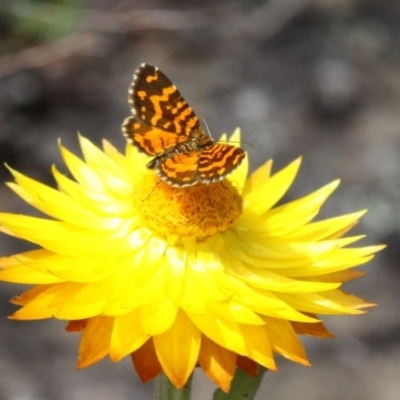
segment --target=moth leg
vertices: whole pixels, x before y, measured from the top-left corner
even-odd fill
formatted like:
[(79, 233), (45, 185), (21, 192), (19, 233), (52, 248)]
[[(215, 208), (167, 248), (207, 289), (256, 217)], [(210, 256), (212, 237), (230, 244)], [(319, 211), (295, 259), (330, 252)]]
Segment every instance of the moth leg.
[(148, 199), (158, 185), (159, 184), (163, 181), (159, 181), (157, 182), (156, 182), (149, 193), (141, 200), (142, 202)]

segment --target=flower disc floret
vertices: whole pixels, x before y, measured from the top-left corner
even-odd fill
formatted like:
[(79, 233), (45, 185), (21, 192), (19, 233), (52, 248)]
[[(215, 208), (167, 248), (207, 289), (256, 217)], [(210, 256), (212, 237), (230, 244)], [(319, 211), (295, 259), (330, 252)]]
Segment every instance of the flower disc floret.
[(143, 179), (137, 184), (133, 199), (133, 203), (142, 219), (142, 223), (165, 240), (174, 236), (178, 238), (185, 237), (195, 237), (199, 241), (218, 232), (222, 232), (233, 226), (242, 213), (242, 199), (235, 187), (226, 179), (222, 182), (208, 185), (200, 184), (191, 187), (175, 188), (166, 183), (158, 181), (152, 170), (143, 175)]

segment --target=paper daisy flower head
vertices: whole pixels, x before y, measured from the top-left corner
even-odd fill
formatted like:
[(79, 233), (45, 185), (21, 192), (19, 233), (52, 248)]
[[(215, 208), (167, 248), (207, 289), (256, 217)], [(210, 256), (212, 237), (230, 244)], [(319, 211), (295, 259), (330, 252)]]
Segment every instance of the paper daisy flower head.
[[(271, 176), (272, 162), (267, 162), (246, 180), (248, 166), (246, 162), (221, 183), (175, 188), (167, 183), (156, 184), (158, 177), (145, 167), (144, 157), (128, 144), (125, 156), (105, 141), (103, 152), (86, 139), (79, 137), (85, 161), (61, 147), (61, 154), (75, 180), (52, 168), (59, 190), (50, 188), (11, 169), (16, 182), (7, 184), (15, 193), (51, 218), (0, 213), (1, 231), (39, 245), (39, 249), (0, 259), (0, 280), (35, 286), (11, 301), (22, 307), (10, 317), (19, 320), (53, 318), (68, 320), (67, 331), (82, 332), (78, 368), (88, 367), (108, 355), (115, 362), (130, 354), (140, 378), (146, 382), (164, 371), (175, 386), (182, 387), (197, 364), (224, 390), (228, 390), (236, 365), (254, 374), (258, 364), (275, 371), (274, 352), (303, 365), (309, 364), (298, 334), (331, 338), (318, 315), (361, 314), (370, 304), (341, 290), (340, 284), (361, 275), (352, 269), (370, 260), (381, 247), (347, 247), (361, 237), (342, 237), (365, 212), (359, 212), (316, 222), (312, 221), (327, 198), (338, 185), (336, 181), (300, 199), (274, 207), (291, 185), (299, 168), (300, 159)], [(237, 142), (239, 131), (231, 138)]]
[[(34, 286), (11, 301), (20, 307), (10, 318), (18, 320), (55, 318), (68, 321), (66, 331), (82, 333), (79, 349), (78, 368), (87, 367), (108, 356), (115, 362), (129, 355), (140, 378), (145, 382), (164, 372), (176, 388), (183, 387), (197, 365), (223, 390), (228, 391), (236, 366), (254, 375), (259, 365), (275, 371), (274, 353), (301, 364), (309, 365), (299, 334), (323, 338), (332, 337), (321, 321), (321, 315), (361, 314), (371, 304), (340, 289), (342, 283), (360, 276), (353, 268), (369, 261), (382, 246), (350, 247), (361, 236), (342, 236), (362, 217), (363, 211), (313, 222), (322, 205), (339, 183), (335, 181), (300, 199), (276, 206), (293, 182), (300, 164), (299, 159), (277, 173), (271, 174), (272, 161), (266, 162), (247, 179), (248, 159), (223, 137), (220, 142), (224, 157), (200, 163), (204, 170), (193, 175), (190, 162), (184, 162), (190, 153), (179, 152), (168, 157), (149, 158), (129, 143), (123, 155), (106, 141), (102, 151), (83, 137), (79, 137), (84, 161), (60, 145), (61, 154), (73, 178), (65, 176), (54, 167), (52, 171), (58, 187), (53, 189), (11, 169), (16, 182), (7, 184), (18, 196), (48, 216), (42, 218), (0, 212), (1, 231), (36, 244), (38, 249), (0, 259), (0, 280)], [(141, 130), (131, 118), (124, 122), (125, 134)], [(240, 141), (238, 129), (230, 139), (232, 144)], [(143, 140), (142, 146), (158, 145), (154, 137), (151, 142)], [(206, 172), (211, 163), (215, 168), (213, 173)]]

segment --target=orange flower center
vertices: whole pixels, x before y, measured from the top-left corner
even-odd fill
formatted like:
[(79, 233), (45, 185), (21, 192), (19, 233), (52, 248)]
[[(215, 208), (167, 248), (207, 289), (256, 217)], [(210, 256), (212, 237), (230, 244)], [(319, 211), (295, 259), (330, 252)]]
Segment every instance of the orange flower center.
[(208, 185), (200, 184), (183, 188), (176, 188), (159, 180), (152, 171), (148, 171), (135, 188), (136, 192), (133, 200), (143, 220), (143, 224), (162, 237), (170, 239), (174, 236), (177, 238), (182, 237), (195, 237), (199, 241), (218, 232), (223, 232), (234, 224), (242, 212), (242, 199), (235, 187), (226, 179), (222, 182)]

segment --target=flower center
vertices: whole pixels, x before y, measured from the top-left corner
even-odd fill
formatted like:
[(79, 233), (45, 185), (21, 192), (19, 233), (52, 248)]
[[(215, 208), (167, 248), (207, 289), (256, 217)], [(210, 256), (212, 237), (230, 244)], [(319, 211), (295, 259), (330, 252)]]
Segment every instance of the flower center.
[(242, 212), (242, 199), (235, 187), (226, 179), (222, 182), (208, 185), (198, 184), (190, 187), (176, 188), (159, 180), (152, 171), (147, 171), (135, 187), (136, 191), (134, 201), (145, 225), (164, 238), (171, 239), (171, 236), (181, 237), (194, 236), (199, 241), (218, 232), (224, 231), (233, 225)]

